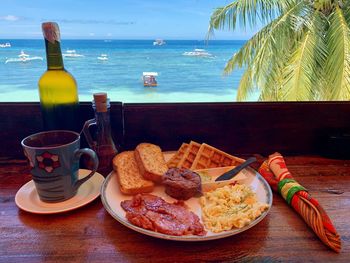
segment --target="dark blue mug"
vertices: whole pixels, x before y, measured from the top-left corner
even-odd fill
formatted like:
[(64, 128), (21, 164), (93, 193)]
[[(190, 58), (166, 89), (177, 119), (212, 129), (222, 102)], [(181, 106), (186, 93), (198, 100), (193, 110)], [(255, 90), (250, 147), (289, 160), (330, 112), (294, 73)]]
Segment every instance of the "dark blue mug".
[[(74, 196), (80, 186), (95, 174), (98, 166), (98, 159), (96, 154), (93, 150), (86, 148), (80, 150), (80, 135), (76, 132), (64, 130), (56, 130), (37, 133), (24, 138), (21, 143), (24, 150), (24, 154), (28, 158), (31, 168), (31, 172), (34, 183), (40, 199), (45, 202), (60, 202), (68, 199)], [(91, 159), (94, 167), (90, 174), (78, 181), (79, 159), (84, 154), (89, 155)]]

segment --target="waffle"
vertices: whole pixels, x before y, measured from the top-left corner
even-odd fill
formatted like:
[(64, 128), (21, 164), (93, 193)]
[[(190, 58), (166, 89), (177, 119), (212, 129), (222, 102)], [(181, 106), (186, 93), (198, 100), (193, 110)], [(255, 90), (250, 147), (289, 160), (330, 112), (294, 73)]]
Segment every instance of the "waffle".
[(179, 168), (185, 168), (190, 169), (191, 166), (196, 157), (196, 155), (201, 145), (202, 144), (196, 143), (198, 142), (191, 141), (185, 153), (179, 162), (177, 166)]
[(181, 147), (178, 150), (171, 158), (172, 159), (168, 160), (167, 164), (169, 168), (177, 167), (178, 163), (179, 163), (186, 152), (187, 149), (189, 145), (188, 143), (182, 143)]
[(211, 168), (219, 167), (232, 166), (236, 166), (244, 161), (243, 159), (230, 155), (218, 149), (207, 144), (203, 143), (199, 149), (194, 160), (193, 161), (190, 169), (193, 170)]

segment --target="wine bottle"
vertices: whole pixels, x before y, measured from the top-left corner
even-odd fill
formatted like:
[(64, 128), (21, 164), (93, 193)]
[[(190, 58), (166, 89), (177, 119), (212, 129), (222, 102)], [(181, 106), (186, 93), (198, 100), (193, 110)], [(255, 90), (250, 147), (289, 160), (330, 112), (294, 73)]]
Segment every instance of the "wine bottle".
[(47, 64), (47, 70), (41, 77), (38, 84), (41, 108), (45, 130), (61, 129), (78, 131), (78, 108), (79, 104), (78, 99), (78, 93), (76, 81), (72, 75), (64, 69), (63, 61), (60, 44), (60, 32), (57, 23), (51, 22), (42, 23), (42, 28), (45, 41)]

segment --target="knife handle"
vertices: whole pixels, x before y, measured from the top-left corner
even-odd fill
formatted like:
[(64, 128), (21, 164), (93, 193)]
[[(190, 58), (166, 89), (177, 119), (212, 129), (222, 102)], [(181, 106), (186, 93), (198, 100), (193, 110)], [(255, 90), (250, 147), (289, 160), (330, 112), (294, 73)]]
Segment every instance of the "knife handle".
[(250, 165), (251, 164), (257, 161), (258, 160), (254, 157), (250, 157), (244, 162), (237, 166), (231, 170), (223, 174), (217, 178), (216, 177), (215, 181), (219, 181), (228, 180), (230, 179), (237, 174), (243, 169)]

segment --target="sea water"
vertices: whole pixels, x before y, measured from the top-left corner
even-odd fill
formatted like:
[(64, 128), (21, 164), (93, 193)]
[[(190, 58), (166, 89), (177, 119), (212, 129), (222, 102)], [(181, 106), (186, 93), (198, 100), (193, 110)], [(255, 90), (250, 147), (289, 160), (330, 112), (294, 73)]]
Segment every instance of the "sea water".
[[(235, 101), (238, 85), (244, 70), (238, 68), (228, 76), (223, 75), (224, 67), (233, 54), (238, 51), (245, 41), (211, 41), (181, 40), (170, 40), (161, 46), (154, 46), (152, 40), (62, 40), (61, 45), (63, 54), (68, 50), (73, 50), (84, 56), (72, 58), (64, 57), (65, 68), (74, 76), (78, 83), (79, 101), (91, 101), (93, 92), (107, 92), (111, 101), (132, 102), (218, 102)], [(39, 101), (37, 82), (46, 68), (44, 40), (8, 40), (0, 40), (0, 43), (11, 42), (11, 48), (0, 48), (0, 101)], [(157, 78), (158, 87), (143, 87), (142, 73), (151, 71), (159, 74)], [(8, 58), (16, 58), (22, 50), (28, 55), (43, 57), (43, 60), (35, 60), (24, 62), (17, 62), (5, 63)], [(184, 52), (192, 51), (196, 48), (203, 48), (212, 55), (206, 57), (184, 56)], [(102, 61), (97, 58), (102, 54), (108, 54), (108, 61)], [(257, 100), (253, 96), (250, 100)]]

